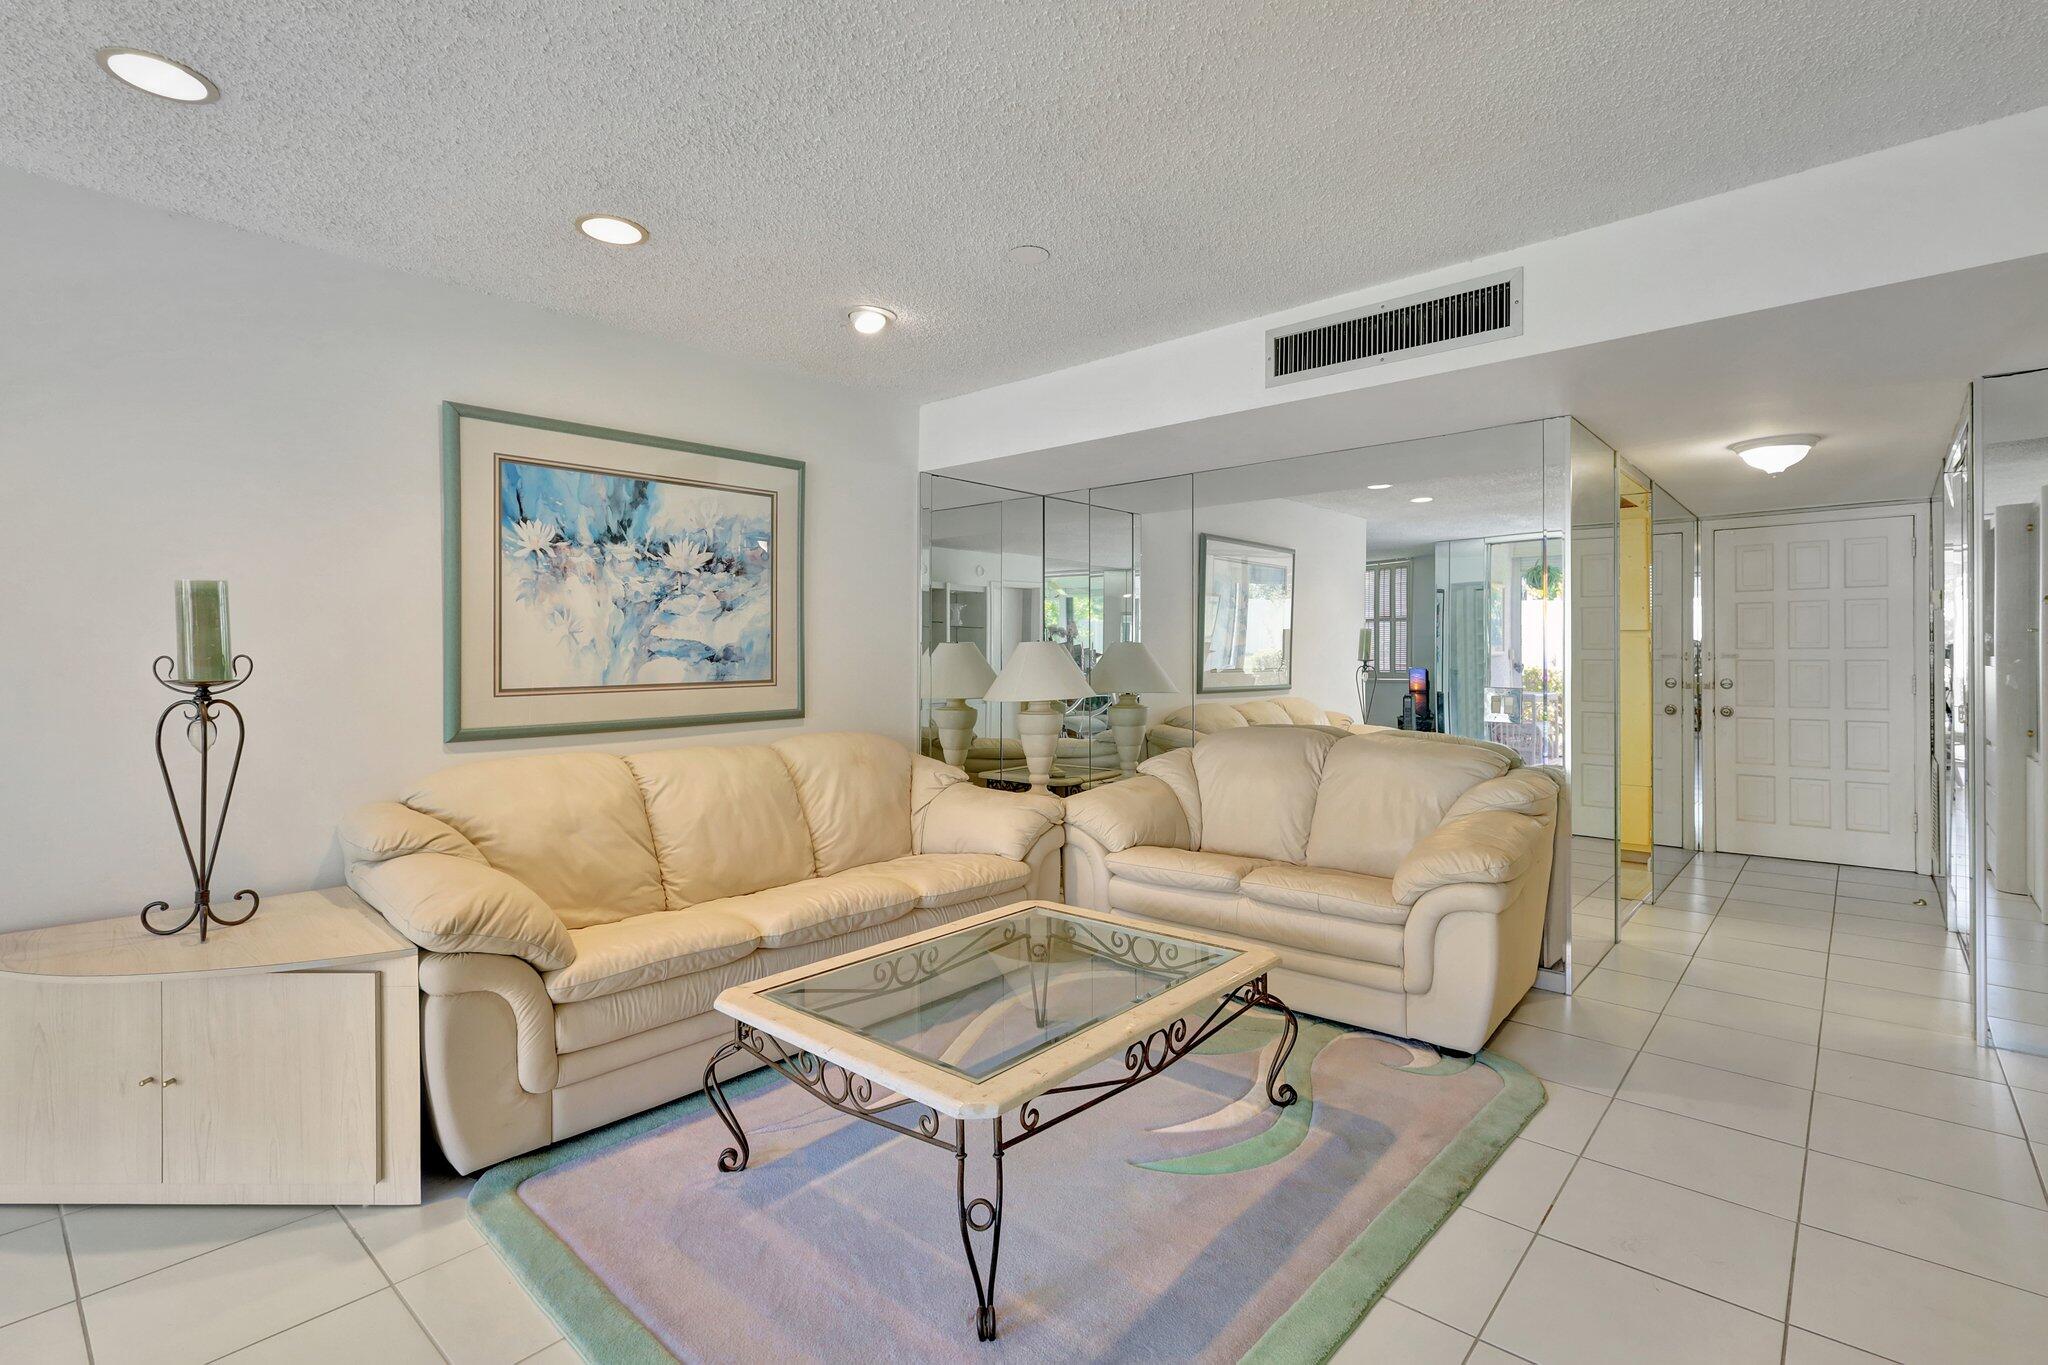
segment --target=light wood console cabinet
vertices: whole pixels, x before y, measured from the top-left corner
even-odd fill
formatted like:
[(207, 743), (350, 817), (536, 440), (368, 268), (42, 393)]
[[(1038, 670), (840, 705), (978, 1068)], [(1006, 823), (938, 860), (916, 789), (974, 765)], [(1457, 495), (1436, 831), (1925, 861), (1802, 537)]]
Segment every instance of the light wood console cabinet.
[(0, 935), (0, 1203), (418, 1203), (420, 1178), (419, 1029), (416, 950), (349, 891), (335, 889), (276, 896), (247, 925), (216, 929), (203, 946), (194, 930), (173, 938), (151, 937), (134, 917)]

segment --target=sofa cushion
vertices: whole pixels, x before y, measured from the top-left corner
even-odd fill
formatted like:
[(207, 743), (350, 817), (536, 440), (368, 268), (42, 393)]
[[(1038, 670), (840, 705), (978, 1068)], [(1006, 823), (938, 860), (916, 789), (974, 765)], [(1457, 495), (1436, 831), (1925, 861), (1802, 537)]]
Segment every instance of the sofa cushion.
[(611, 754), (565, 753), (480, 761), (447, 769), (420, 782), (404, 797), (405, 805), (436, 817), (465, 836), (491, 864), (528, 886), (572, 929), (667, 909), (661, 876), (641, 792), (623, 758)]
[(1237, 709), (1228, 703), (1195, 703), (1172, 713), (1165, 719), (1164, 723), (1193, 728), (1199, 734), (1208, 734), (1246, 727), (1249, 723)]
[(902, 745), (878, 735), (838, 733), (793, 736), (773, 744), (794, 780), (810, 834), (816, 873), (821, 877), (911, 853), (910, 811), (911, 755)]
[(759, 944), (759, 933), (751, 922), (732, 915), (692, 908), (654, 913), (610, 924), (591, 926), (571, 932), (578, 956), (569, 966), (542, 975), (549, 997), (559, 1004), (588, 999), (708, 969), (751, 954)]
[[(608, 995), (559, 1005), (554, 1010), (555, 1049), (564, 1054), (599, 1046), (707, 1013), (722, 990), (851, 951), (923, 931), (983, 909), (970, 901), (966, 906), (913, 911), (896, 921), (813, 942), (781, 948), (760, 948), (750, 955), (722, 965)], [(730, 1036), (732, 1023), (728, 1020), (721, 1030)]]
[(1245, 730), (1211, 737), (1194, 745), (1192, 762), (1201, 791), (1201, 849), (1290, 862), (1304, 862), (1326, 755), (1337, 741), (1333, 735), (1314, 729), (1281, 724), (1250, 727)]
[(1477, 745), (1434, 743), (1395, 731), (1347, 736), (1332, 743), (1322, 767), (1322, 777), (1304, 858), (1294, 859), (1316, 866), (1391, 878), (1410, 849), (1438, 826), (1465, 791), (1508, 770), (1508, 760)]
[(1436, 731), (1415, 731), (1374, 724), (1347, 724), (1346, 728), (1354, 733), (1386, 735), (1429, 743), (1477, 747), (1500, 756), (1507, 761), (1510, 768), (1519, 766), (1522, 761), (1519, 754), (1509, 746), (1488, 740)]
[(1105, 861), (1113, 876), (1156, 886), (1204, 891), (1235, 892), (1246, 874), (1258, 866), (1258, 860), (1240, 856), (1146, 845), (1140, 845), (1109, 855)]
[(1340, 959), (1400, 968), (1404, 949), (1403, 928), (1257, 902), (1241, 894), (1172, 888), (1113, 878), (1109, 888), (1110, 908), (1147, 919), (1249, 939), (1277, 947), (1324, 954)]
[(1025, 862), (990, 854), (958, 853), (917, 854), (870, 865), (858, 871), (874, 873), (904, 883), (917, 895), (916, 906), (926, 909), (950, 906), (992, 895), (1020, 890), (1030, 878), (1030, 868)]
[(1296, 697), (1274, 698), (1271, 703), (1285, 713), (1289, 723), (1300, 725), (1319, 725), (1328, 723), (1325, 710), (1304, 698)]
[(693, 911), (712, 911), (741, 918), (752, 925), (764, 947), (784, 947), (812, 942), (854, 930), (883, 924), (902, 916), (916, 904), (918, 892), (902, 879), (863, 869), (846, 871), (741, 896), (700, 903)]
[(1235, 704), (1235, 708), (1249, 725), (1290, 725), (1295, 723), (1294, 719), (1277, 700), (1259, 699)]
[(814, 869), (809, 832), (793, 779), (780, 756), (765, 744), (675, 749), (630, 755), (626, 760), (644, 798), (669, 910), (680, 910), (698, 902), (747, 893), (808, 878)]
[(1338, 870), (1268, 863), (1245, 875), (1241, 889), (1246, 896), (1260, 903), (1398, 926), (1407, 920), (1407, 907), (1397, 899), (1391, 879)]

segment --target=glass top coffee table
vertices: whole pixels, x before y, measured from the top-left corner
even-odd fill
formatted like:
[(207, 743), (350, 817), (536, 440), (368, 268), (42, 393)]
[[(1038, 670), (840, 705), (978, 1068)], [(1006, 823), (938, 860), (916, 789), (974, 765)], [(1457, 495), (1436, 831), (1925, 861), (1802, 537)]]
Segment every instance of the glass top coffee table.
[[(1002, 1161), (1008, 1149), (1154, 1076), (1255, 1006), (1283, 1014), (1282, 1038), (1265, 1080), (1269, 1100), (1283, 1108), (1297, 1097), (1280, 1076), (1297, 1034), (1296, 1018), (1268, 989), (1267, 976), (1278, 957), (1268, 949), (1209, 935), (1152, 929), (1091, 911), (1040, 901), (1013, 905), (726, 990), (714, 1007), (736, 1020), (734, 1037), (711, 1058), (705, 1073), (706, 1094), (736, 1142), (717, 1157), (720, 1171), (744, 1170), (751, 1148), (717, 1075), (721, 1063), (747, 1053), (833, 1108), (954, 1154), (960, 1229), (977, 1298), (976, 1333), (984, 1341), (995, 1337), (994, 1281), (1003, 1211)], [(993, 1166), (971, 1172), (969, 1122), (987, 1122), (988, 1138), (975, 1144)], [(1114, 1059), (1116, 1075), (1074, 1079)]]

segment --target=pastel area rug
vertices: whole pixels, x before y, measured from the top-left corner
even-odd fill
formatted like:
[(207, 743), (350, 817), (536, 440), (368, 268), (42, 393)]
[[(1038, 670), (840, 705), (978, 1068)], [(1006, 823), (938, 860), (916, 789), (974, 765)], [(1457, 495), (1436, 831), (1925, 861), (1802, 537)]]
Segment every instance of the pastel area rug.
[(1540, 1083), (1507, 1058), (1460, 1059), (1305, 1017), (1287, 1072), (1302, 1100), (1283, 1112), (1266, 1103), (1262, 1079), (1279, 1031), (1275, 1015), (1248, 1014), (1161, 1074), (1009, 1151), (997, 1285), (998, 1341), (977, 1344), (950, 1154), (835, 1112), (780, 1077), (761, 1071), (727, 1087), (754, 1148), (746, 1171), (714, 1169), (728, 1135), (701, 1094), (492, 1169), (473, 1187), (471, 1215), (573, 1344), (602, 1365), (644, 1361), (1325, 1361), (1544, 1100)]

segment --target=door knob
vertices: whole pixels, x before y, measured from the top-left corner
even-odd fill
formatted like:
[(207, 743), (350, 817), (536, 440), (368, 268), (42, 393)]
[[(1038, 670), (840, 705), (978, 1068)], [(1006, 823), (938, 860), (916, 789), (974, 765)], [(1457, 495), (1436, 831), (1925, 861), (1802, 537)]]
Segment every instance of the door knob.
[(1719, 714), (1723, 717), (1731, 717), (1733, 714), (1732, 706), (1723, 706), (1719, 707)]
[(1667, 715), (1675, 715), (1677, 712), (1677, 707), (1672, 704), (1666, 704), (1663, 708), (1663, 713)]
[(157, 1078), (152, 1076), (141, 1079), (138, 1083), (139, 1086), (146, 1087), (152, 1085), (157, 1084)]
[(1719, 679), (1719, 686), (1723, 689), (1732, 689), (1734, 686), (1734, 681), (1730, 678), (1724, 678)]
[(165, 1087), (173, 1086), (179, 1083), (178, 1078), (174, 1076), (168, 1076), (163, 1079), (162, 1084)]
[(1678, 684), (1678, 680), (1674, 677), (1666, 677), (1663, 682), (1663, 686), (1668, 689), (1675, 688)]

